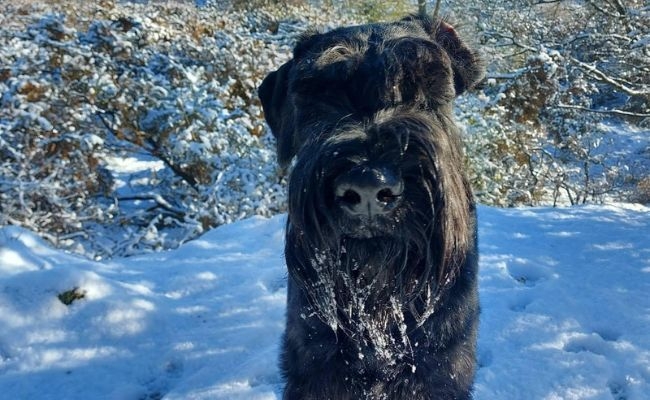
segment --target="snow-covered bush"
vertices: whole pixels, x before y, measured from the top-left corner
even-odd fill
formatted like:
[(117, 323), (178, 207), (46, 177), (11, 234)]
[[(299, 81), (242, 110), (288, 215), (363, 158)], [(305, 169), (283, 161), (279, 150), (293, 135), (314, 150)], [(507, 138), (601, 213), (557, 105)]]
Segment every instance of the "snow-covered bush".
[[(3, 36), (0, 40), (6, 44), (0, 52), (0, 65), (4, 66), (0, 82), (0, 152), (2, 156), (0, 160), (0, 222), (24, 225), (51, 238), (66, 238), (77, 233), (86, 220), (105, 221), (112, 212), (97, 205), (93, 198), (111, 192), (111, 181), (96, 150), (102, 147), (104, 141), (91, 129), (87, 129), (95, 110), (75, 84), (92, 72), (85, 63), (76, 63), (68, 48), (76, 32), (65, 26), (61, 15), (51, 15), (28, 25), (24, 31), (12, 37)], [(70, 68), (61, 67), (63, 62), (69, 63)]]
[(523, 68), (513, 73), (506, 83), (498, 85), (495, 80), (489, 80), (480, 96), (466, 96), (460, 99), (458, 106), (458, 117), (466, 131), (466, 148), (470, 178), (478, 198), (485, 203), (504, 206), (537, 204), (552, 197), (558, 176), (558, 167), (552, 150), (549, 146), (544, 128), (541, 124), (540, 115), (557, 91), (556, 65), (551, 57), (531, 57)]
[(592, 113), (582, 113), (578, 107), (590, 107), (590, 94), (597, 90), (579, 77), (571, 76), (562, 56), (557, 51), (531, 56), (523, 67), (515, 72), (501, 85), (490, 79), (483, 95), (461, 101), (459, 117), (467, 131), (466, 139), (470, 176), (479, 199), (485, 203), (503, 206), (568, 203), (573, 204), (602, 200), (622, 178), (623, 171), (613, 162), (608, 162), (605, 148), (611, 138), (598, 116)]
[(22, 6), (3, 6), (8, 24), (0, 32), (0, 103), (0, 181), (1, 189), (0, 224), (23, 224), (59, 245), (95, 257), (133, 254), (141, 251), (173, 247), (211, 227), (255, 214), (270, 215), (285, 210), (284, 180), (277, 171), (273, 141), (264, 123), (256, 88), (265, 75), (287, 59), (295, 37), (309, 26), (298, 21), (309, 18), (311, 25), (326, 25), (335, 20), (330, 11), (284, 7), (265, 10), (231, 10), (216, 5), (197, 8), (190, 3), (119, 3), (107, 0), (96, 5), (74, 2), (50, 5), (33, 0)]
[[(479, 199), (487, 203), (502, 205), (576, 203), (630, 198), (635, 189), (633, 183), (646, 176), (650, 160), (640, 152), (612, 152), (627, 124), (641, 128), (644, 118), (650, 117), (650, 91), (647, 70), (650, 66), (650, 54), (644, 45), (650, 32), (650, 26), (646, 23), (650, 10), (637, 1), (627, 2), (624, 8), (616, 1), (594, 2), (520, 2), (474, 0), (446, 3), (447, 11), (465, 23), (460, 25), (481, 41), (481, 48), (488, 62), (488, 80), (483, 92), (485, 99), (479, 106), (472, 98), (461, 99), (459, 118), (467, 127), (470, 168)], [(629, 118), (626, 123), (620, 117)]]

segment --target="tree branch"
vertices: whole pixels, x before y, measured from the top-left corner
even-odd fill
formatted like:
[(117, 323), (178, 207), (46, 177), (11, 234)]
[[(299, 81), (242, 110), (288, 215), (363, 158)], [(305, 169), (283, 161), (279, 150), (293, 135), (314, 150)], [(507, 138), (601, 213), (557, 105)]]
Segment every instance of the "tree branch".
[(143, 194), (139, 195), (125, 196), (117, 198), (118, 201), (152, 201), (156, 203), (160, 207), (180, 217), (184, 216), (186, 213), (182, 210), (177, 208), (172, 205), (165, 199), (159, 194), (152, 193), (150, 194)]
[(626, 17), (627, 13), (625, 6), (618, 0), (612, 0), (613, 6), (617, 11), (617, 13), (614, 13), (602, 7), (596, 2), (592, 0), (585, 1), (592, 6), (596, 10), (606, 15), (617, 18), (622, 18)]
[(152, 147), (148, 150), (151, 154), (163, 161), (164, 164), (171, 169), (174, 173), (180, 177), (194, 189), (197, 190), (197, 182), (195, 178), (176, 165), (160, 151), (158, 146), (152, 138), (148, 138), (147, 141)]
[[(147, 138), (146, 142), (150, 145), (150, 148), (142, 147), (152, 155), (159, 159), (177, 175), (190, 185), (193, 189), (197, 190), (197, 183), (198, 183), (194, 177), (186, 172), (176, 165), (160, 151), (159, 147), (152, 138)], [(104, 117), (103, 112), (97, 112), (97, 115), (108, 131), (116, 137), (118, 136), (110, 124)]]
[(610, 77), (605, 73), (599, 70), (594, 66), (588, 64), (571, 57), (570, 60), (577, 64), (577, 65), (591, 74), (597, 79), (613, 86), (623, 92), (633, 96), (648, 96), (650, 93), (650, 91), (638, 90), (629, 87), (620, 82), (614, 78)]
[(647, 118), (650, 117), (650, 114), (637, 113), (614, 109), (610, 110), (602, 110), (592, 109), (585, 107), (563, 104), (558, 104), (557, 107), (562, 108), (568, 109), (572, 109), (594, 113), (607, 114), (617, 115), (629, 117)]
[(437, 19), (438, 15), (439, 15), (439, 11), (441, 2), (441, 0), (437, 0), (435, 6), (433, 13), (433, 18), (434, 20)]
[(539, 49), (517, 42), (513, 36), (509, 36), (499, 32), (495, 31), (490, 31), (485, 34), (499, 39), (505, 39), (510, 41), (510, 43), (503, 44), (506, 46), (513, 46), (524, 49), (524, 50), (533, 52), (537, 52)]

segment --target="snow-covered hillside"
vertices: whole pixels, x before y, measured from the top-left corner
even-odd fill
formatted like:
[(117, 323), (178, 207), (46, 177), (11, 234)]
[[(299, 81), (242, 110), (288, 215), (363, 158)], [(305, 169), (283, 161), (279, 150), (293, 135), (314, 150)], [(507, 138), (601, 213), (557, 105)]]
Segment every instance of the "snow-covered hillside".
[[(0, 392), (3, 399), (108, 399), (129, 400), (178, 399), (279, 399), (282, 385), (276, 362), (283, 323), (286, 290), (284, 261), (282, 256), (284, 215), (268, 219), (256, 217), (218, 228), (175, 250), (96, 263), (55, 250), (32, 233), (12, 226), (0, 229)], [(650, 208), (630, 205), (498, 210), (481, 206), (479, 213), (481, 262), (480, 283), (482, 308), (476, 400), (584, 399), (621, 400), (647, 399), (650, 383)]]

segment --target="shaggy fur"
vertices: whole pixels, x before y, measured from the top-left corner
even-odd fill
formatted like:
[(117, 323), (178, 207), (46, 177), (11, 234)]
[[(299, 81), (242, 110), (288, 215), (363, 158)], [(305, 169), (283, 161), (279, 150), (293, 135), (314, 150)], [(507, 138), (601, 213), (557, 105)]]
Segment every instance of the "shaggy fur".
[[(286, 168), (295, 156), (289, 179), (289, 209), (285, 253), (289, 273), (287, 315), (281, 364), (286, 381), (285, 400), (378, 400), (471, 399), (478, 318), (476, 219), (474, 202), (464, 170), (460, 137), (452, 116), (452, 100), (482, 78), (482, 68), (477, 55), (462, 42), (448, 23), (410, 16), (402, 21), (340, 28), (323, 34), (311, 33), (298, 40), (292, 59), (266, 77), (259, 90), (267, 122), (276, 138), (279, 163)], [(366, 205), (365, 188), (375, 185), (379, 194)]]

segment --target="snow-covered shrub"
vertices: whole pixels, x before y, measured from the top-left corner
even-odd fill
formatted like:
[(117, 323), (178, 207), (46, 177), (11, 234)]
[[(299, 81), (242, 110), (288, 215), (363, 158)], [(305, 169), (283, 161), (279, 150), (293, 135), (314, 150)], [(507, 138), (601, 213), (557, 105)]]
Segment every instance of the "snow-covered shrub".
[(459, 103), (459, 117), (467, 131), (466, 145), (471, 179), (479, 199), (486, 203), (505, 206), (568, 203), (575, 204), (590, 201), (602, 201), (623, 178), (624, 169), (608, 158), (607, 149), (613, 139), (598, 115), (581, 111), (590, 106), (597, 88), (582, 78), (578, 70), (571, 70), (565, 59), (558, 52), (543, 52), (529, 58), (525, 65), (499, 84), (490, 79), (481, 96), (462, 99)]
[(611, 152), (620, 138), (615, 126), (625, 127), (618, 117), (631, 118), (628, 123), (634, 125), (650, 114), (649, 104), (650, 92), (647, 69), (650, 64), (650, 56), (645, 45), (650, 26), (646, 23), (649, 10), (639, 2), (628, 2), (624, 8), (615, 7), (616, 2), (520, 2), (474, 0), (467, 2), (449, 2), (447, 11), (462, 21), (472, 21), (469, 27), (481, 43), (481, 48), (488, 62), (488, 78), (484, 93), (488, 98), (475, 116), (461, 110), (460, 121), (468, 125), (468, 151), (471, 170), (480, 200), (499, 205), (575, 203), (613, 198), (624, 199), (634, 187), (628, 183), (640, 180), (646, 168), (634, 164), (650, 164), (647, 156)]
[(255, 214), (270, 215), (285, 210), (284, 180), (277, 171), (273, 139), (265, 125), (256, 89), (264, 76), (288, 58), (294, 39), (309, 26), (299, 21), (309, 19), (312, 25), (328, 26), (339, 20), (330, 11), (284, 7), (275, 9), (238, 11), (215, 5), (197, 8), (190, 3), (122, 3), (105, 0), (96, 5), (79, 2), (47, 4), (35, 0), (22, 7), (3, 6), (10, 21), (0, 32), (0, 88), (2, 94), (0, 112), (0, 197), (0, 224), (20, 224), (40, 233), (62, 247), (97, 257), (132, 254), (148, 250), (173, 247), (215, 226)]
[(76, 31), (65, 26), (61, 15), (51, 15), (42, 18), (27, 27), (22, 34), (12, 38), (3, 37), (2, 41), (10, 41), (11, 47), (0, 53), (0, 64), (5, 66), (0, 83), (0, 154), (0, 208), (3, 222), (23, 225), (51, 237), (67, 237), (79, 231), (86, 220), (105, 221), (112, 213), (94, 202), (95, 197), (107, 194), (111, 189), (111, 178), (107, 174), (96, 151), (103, 146), (103, 139), (86, 128), (87, 119), (94, 115), (94, 110), (75, 84), (85, 74), (92, 74), (85, 64), (70, 64), (70, 69), (63, 66), (71, 57), (67, 49), (74, 37)]
[(551, 57), (547, 56), (530, 57), (525, 66), (519, 70), (503, 84), (498, 85), (492, 79), (479, 97), (465, 96), (458, 103), (458, 117), (466, 131), (465, 139), (469, 173), (478, 199), (485, 203), (505, 206), (538, 204), (552, 198), (558, 177), (558, 166), (548, 142), (546, 133), (541, 123), (540, 115), (557, 91), (556, 66)]

